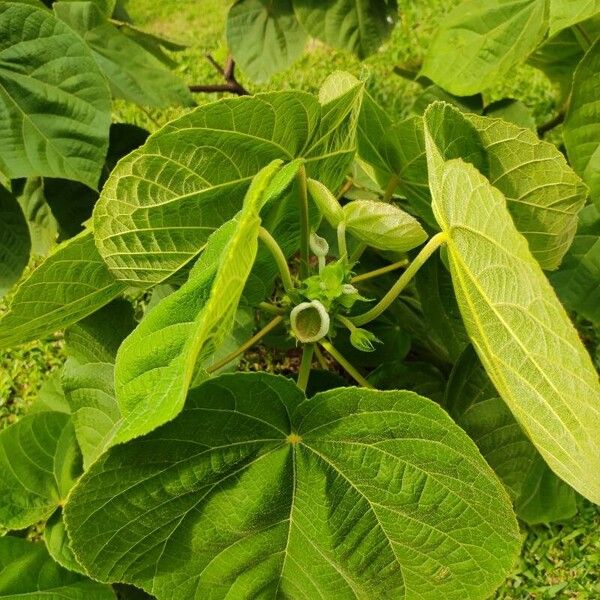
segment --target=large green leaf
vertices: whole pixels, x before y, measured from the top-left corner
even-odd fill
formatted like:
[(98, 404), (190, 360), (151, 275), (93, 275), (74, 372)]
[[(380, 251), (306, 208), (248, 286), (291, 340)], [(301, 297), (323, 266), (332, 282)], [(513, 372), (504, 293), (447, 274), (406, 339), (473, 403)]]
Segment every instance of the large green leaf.
[(219, 101), (202, 107), (168, 124), (149, 138), (145, 145), (120, 162), (107, 181), (94, 212), (95, 236), (100, 253), (118, 278), (135, 283), (159, 283), (195, 257), (213, 231), (240, 211), (243, 197), (254, 175), (274, 159), (289, 161), (297, 157), (305, 157), (308, 174), (334, 189), (342, 182), (355, 150), (355, 114), (360, 104), (362, 85), (358, 83), (352, 89), (322, 106), (313, 96), (299, 92), (281, 92)]
[(84, 231), (82, 234), (62, 244), (34, 271), (20, 284), (11, 300), (9, 309), (0, 319), (0, 346), (4, 347), (17, 345), (54, 332), (71, 324), (90, 314), (120, 294), (125, 288), (124, 284), (114, 279), (97, 252), (91, 231)]
[(129, 582), (152, 592), (160, 600), (199, 598), (317, 598), (356, 599), (360, 598), (481, 599), (488, 597), (510, 569), (521, 542), (507, 494), (469, 439), (436, 404), (409, 391), (384, 392), (347, 387), (322, 393), (307, 401), (292, 381), (273, 375), (236, 373), (211, 380), (192, 391), (183, 413), (174, 421), (147, 436), (113, 448), (86, 473), (71, 494), (65, 510), (67, 527), (76, 554), (94, 578)]
[(198, 363), (213, 353), (225, 340), (232, 329), (239, 301), (257, 253), (260, 222), (259, 212), (269, 197), (269, 185), (281, 166), (278, 160), (266, 167), (255, 177), (247, 193), (242, 210), (233, 220), (224, 225), (210, 238), (206, 249), (192, 271), (188, 282), (153, 309), (121, 346), (117, 355), (115, 374), (117, 398), (123, 419), (114, 441), (121, 442), (145, 434), (175, 417), (182, 409)]
[(114, 382), (114, 364), (119, 346), (135, 327), (132, 305), (123, 300), (116, 300), (65, 331), (66, 351), (69, 357), (65, 365), (62, 377), (63, 389), (70, 408), (76, 436), (82, 453), (84, 468), (88, 467), (110, 444), (119, 425), (121, 414), (117, 403)]
[(577, 215), (585, 203), (587, 195), (586, 186), (568, 165), (563, 155), (553, 144), (539, 140), (536, 133), (503, 120), (469, 115), (469, 119), (477, 129), (489, 159), (489, 181), (505, 195), (507, 205), (516, 227), (527, 239), (531, 252), (544, 269), (549, 270), (557, 268), (572, 242), (577, 228)]
[(362, 59), (375, 52), (391, 33), (398, 17), (398, 6), (396, 0), (293, 0), (294, 8), (300, 22), (312, 36), (334, 47), (352, 52)]
[(159, 59), (117, 28), (94, 2), (59, 1), (52, 6), (57, 16), (79, 34), (90, 49), (98, 66), (109, 82), (113, 95), (143, 105), (159, 107), (174, 105), (195, 106), (195, 102), (183, 80), (170, 71)]
[(570, 102), (563, 129), (563, 136), (569, 158), (575, 169), (589, 186), (592, 198), (600, 208), (600, 38), (590, 48), (578, 66), (575, 72)]
[(429, 47), (421, 73), (451, 93), (460, 96), (467, 96), (486, 89), (507, 74), (515, 65), (524, 60), (539, 45), (548, 29), (548, 0), (467, 0), (455, 8), (444, 20), (441, 29)]
[(552, 274), (551, 281), (564, 304), (570, 309), (596, 324), (600, 326), (600, 213), (595, 206), (591, 205), (584, 208), (579, 214), (579, 226), (574, 240), (559, 270)]
[(241, 68), (253, 81), (260, 82), (268, 80), (273, 74), (286, 68), (301, 55), (307, 40), (307, 35), (300, 25), (294, 13), (292, 0), (280, 0), (276, 2), (269, 0), (237, 0), (229, 10), (227, 21), (227, 41), (232, 54)]
[(43, 544), (30, 542), (19, 537), (0, 537), (0, 598), (20, 600), (24, 599), (39, 600), (48, 598), (66, 600), (115, 600), (116, 597), (110, 586), (100, 584), (80, 575), (68, 571), (57, 564), (48, 554)]
[(590, 18), (600, 14), (600, 0), (550, 0), (550, 36), (568, 27), (570, 27)]
[[(445, 103), (435, 103), (428, 108), (424, 117), (438, 149), (445, 159), (461, 158), (475, 165), (505, 196), (508, 208), (517, 228), (527, 239), (533, 254), (544, 269), (556, 269), (574, 238), (577, 224), (577, 213), (583, 207), (586, 197), (586, 187), (569, 166), (560, 151), (552, 144), (539, 140), (535, 133), (502, 120), (474, 115), (465, 116), (457, 109)], [(423, 124), (419, 122), (412, 135), (408, 135), (408, 144), (402, 144), (403, 161), (407, 166), (400, 174), (401, 187), (405, 187), (408, 181), (407, 195), (415, 210), (428, 221), (430, 191), (427, 186), (427, 168), (423, 142), (412, 139), (421, 136)]]
[(46, 256), (56, 243), (59, 230), (59, 225), (51, 210), (45, 198), (44, 179), (40, 177), (32, 177), (25, 180), (12, 180), (12, 191), (22, 209), (28, 224), (31, 241), (31, 250), (34, 255)]
[(454, 367), (446, 390), (445, 405), (450, 414), (475, 442), (483, 455), (507, 488), (513, 499), (516, 512), (522, 519), (531, 524), (568, 519), (577, 512), (575, 492), (551, 471), (531, 442), (524, 433), (490, 381), (473, 348), (469, 345)]
[(469, 343), (467, 334), (463, 324), (455, 296), (450, 275), (441, 258), (434, 256), (419, 270), (415, 280), (423, 315), (430, 334), (445, 351), (440, 357), (451, 363), (455, 362)]
[(69, 415), (61, 412), (41, 412), (24, 416), (14, 424), (0, 432), (0, 525), (10, 529), (22, 529), (48, 517), (65, 501), (67, 494), (81, 471), (81, 459)]
[(28, 225), (22, 210), (17, 200), (5, 188), (0, 185), (0, 298), (7, 292), (20, 277), (29, 261), (31, 242)]
[(97, 67), (89, 50), (76, 34), (47, 10), (20, 3), (3, 2), (0, 6), (0, 169), (11, 178), (38, 176), (61, 177), (83, 182), (92, 188), (96, 188), (107, 148), (110, 119), (110, 94), (104, 78)]
[(529, 251), (526, 239), (516, 230), (502, 194), (472, 166), (458, 159), (445, 162), (439, 153), (431, 136), (426, 132), (429, 178), (433, 199), (433, 211), (442, 229), (447, 235), (448, 260), (458, 302), (468, 334), (492, 382), (520, 424), (554, 472), (589, 499), (600, 503), (600, 387), (597, 374), (579, 337), (539, 265)]

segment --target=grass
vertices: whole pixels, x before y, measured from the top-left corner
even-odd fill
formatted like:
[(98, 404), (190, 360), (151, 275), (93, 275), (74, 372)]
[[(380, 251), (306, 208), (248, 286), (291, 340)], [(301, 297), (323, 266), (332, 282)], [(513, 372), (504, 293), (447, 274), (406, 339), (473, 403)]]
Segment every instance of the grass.
[[(315, 92), (330, 72), (340, 69), (368, 76), (367, 87), (374, 97), (397, 118), (404, 116), (420, 92), (420, 87), (393, 74), (392, 69), (395, 64), (415, 65), (421, 61), (432, 33), (443, 16), (459, 0), (400, 0), (402, 19), (389, 41), (379, 52), (362, 63), (345, 53), (334, 51), (318, 43), (312, 44), (300, 61), (265, 85), (257, 86), (240, 75), (240, 81), (253, 92), (275, 89), (299, 89)], [(562, 599), (595, 600), (600, 598), (600, 509), (581, 500), (579, 514), (567, 523), (523, 528), (524, 542), (522, 555), (512, 574), (495, 596), (496, 600)], [(165, 0), (154, 2), (147, 0), (130, 0), (128, 8), (137, 26), (190, 46), (176, 56), (180, 75), (190, 84), (219, 82), (219, 76), (204, 57), (207, 52), (223, 63), (228, 53), (224, 39), (224, 28), (228, 3), (221, 0)], [(0, 429), (6, 427), (27, 410), (43, 381), (64, 363), (64, 354), (61, 336), (56, 336), (0, 354)], [(552, 87), (542, 74), (527, 65), (514, 70), (509, 78), (485, 96), (490, 101), (506, 96), (518, 97), (531, 109), (539, 124), (554, 114), (556, 103)], [(146, 111), (124, 102), (115, 102), (114, 120), (137, 123), (151, 131), (183, 112), (179, 108)], [(581, 323), (580, 329), (600, 369), (600, 336), (589, 324)], [(298, 358), (293, 356), (269, 366), (272, 371), (286, 372)], [(251, 370), (259, 363), (264, 366), (265, 356), (248, 353), (243, 364)], [(197, 102), (202, 103), (214, 100), (217, 96), (197, 95)]]

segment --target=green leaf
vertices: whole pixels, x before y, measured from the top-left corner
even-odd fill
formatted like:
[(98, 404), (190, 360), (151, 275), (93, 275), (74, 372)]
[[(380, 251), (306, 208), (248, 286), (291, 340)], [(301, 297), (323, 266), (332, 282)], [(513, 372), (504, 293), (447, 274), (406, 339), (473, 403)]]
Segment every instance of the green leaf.
[(307, 35), (297, 20), (291, 0), (237, 0), (229, 10), (226, 28), (227, 41), (233, 57), (248, 77), (258, 83), (266, 81), (275, 73), (283, 70), (292, 64), (302, 53), (307, 41)]
[(396, 206), (387, 203), (367, 200), (356, 200), (348, 203), (343, 207), (347, 231), (362, 242), (376, 249), (402, 252), (406, 252), (422, 244), (428, 236), (416, 219)]
[(587, 193), (586, 187), (569, 166), (561, 152), (552, 144), (538, 139), (537, 134), (502, 120), (470, 115), (469, 119), (476, 127), (489, 158), (489, 181), (504, 194), (511, 215), (518, 230), (526, 237), (533, 255), (544, 269), (551, 270), (557, 268), (572, 242), (577, 226), (577, 214), (585, 204)]
[(570, 27), (590, 18), (600, 14), (600, 0), (550, 0), (550, 36), (564, 29)]
[(456, 96), (447, 92), (442, 88), (436, 85), (428, 85), (417, 98), (414, 103), (411, 111), (419, 115), (423, 115), (428, 106), (433, 103), (438, 101), (442, 101), (452, 105), (459, 109), (461, 112), (481, 114), (484, 106), (483, 97), (480, 93), (468, 96)]
[[(202, 107), (168, 124), (149, 138), (145, 145), (120, 162), (107, 181), (94, 212), (96, 242), (102, 256), (118, 278), (137, 284), (159, 283), (196, 257), (211, 233), (239, 211), (245, 193), (254, 175), (274, 159), (290, 161), (298, 157), (305, 157), (308, 174), (332, 189), (338, 189), (355, 151), (355, 114), (360, 104), (362, 84), (358, 83), (354, 88), (323, 106), (313, 96), (299, 92), (281, 92), (219, 101)], [(265, 221), (272, 232), (284, 220), (287, 245), (297, 240), (298, 224), (297, 212), (287, 210), (279, 215), (277, 206), (272, 207), (273, 219), (265, 214)]]
[(88, 467), (110, 444), (119, 425), (121, 414), (117, 403), (114, 385), (114, 364), (119, 346), (135, 327), (132, 305), (123, 300), (118, 300), (113, 302), (76, 324), (68, 328), (65, 333), (66, 351), (69, 356), (63, 371), (62, 382), (65, 395), (69, 405), (76, 436), (82, 453), (84, 468)]
[(11, 178), (35, 176), (50, 176), (76, 180), (96, 189), (108, 143), (108, 131), (110, 123), (110, 96), (108, 88), (88, 49), (79, 37), (47, 10), (20, 3), (3, 2), (0, 8), (0, 169)]
[(56, 243), (58, 235), (59, 226), (45, 198), (44, 181), (42, 177), (33, 177), (26, 180), (12, 180), (12, 191), (21, 207), (27, 221), (31, 240), (31, 250), (34, 255), (46, 256)]
[(575, 71), (570, 102), (563, 129), (563, 136), (569, 159), (575, 170), (582, 177), (589, 187), (593, 201), (600, 207), (600, 37), (587, 52)]
[(473, 348), (469, 345), (454, 367), (446, 392), (445, 405), (450, 414), (475, 442), (483, 455), (507, 488), (513, 499), (518, 516), (530, 524), (569, 519), (577, 512), (575, 492), (551, 471), (517, 422), (489, 379)]
[(439, 150), (446, 160), (453, 158), (461, 158), (475, 165), (506, 198), (508, 207), (517, 229), (526, 236), (533, 254), (544, 269), (553, 269), (557, 268), (573, 239), (577, 224), (577, 213), (583, 207), (586, 197), (585, 186), (569, 166), (560, 151), (552, 144), (540, 141), (535, 133), (502, 120), (473, 115), (465, 116), (456, 109), (447, 104), (437, 103), (430, 106), (424, 117)]
[(62, 509), (58, 508), (46, 523), (44, 527), (44, 541), (49, 554), (57, 563), (66, 569), (78, 573), (85, 574), (82, 568), (77, 561), (71, 549), (64, 522)]
[(254, 179), (247, 193), (242, 210), (234, 219), (223, 226), (210, 238), (206, 249), (190, 274), (188, 282), (153, 309), (121, 346), (117, 355), (115, 374), (117, 398), (123, 419), (114, 441), (121, 442), (145, 434), (175, 417), (182, 409), (198, 363), (210, 356), (225, 340), (232, 330), (239, 301), (257, 253), (260, 222), (259, 212), (269, 196), (269, 186), (280, 166), (280, 162), (274, 162), (262, 170)]
[(459, 5), (446, 17), (440, 30), (429, 47), (421, 73), (452, 94), (459, 96), (466, 96), (485, 90), (510, 72), (515, 65), (524, 60), (539, 45), (547, 31), (548, 23), (548, 13), (547, 0), (467, 0)]
[(504, 98), (487, 105), (484, 111), (484, 115), (490, 118), (501, 119), (525, 129), (537, 132), (536, 126), (536, 122), (530, 109), (522, 102), (513, 98)]
[(48, 554), (43, 544), (30, 542), (20, 538), (7, 536), (0, 538), (0, 599), (24, 599), (39, 600), (43, 598), (59, 598), (63, 600), (80, 600), (84, 597), (88, 600), (115, 600), (115, 595), (110, 586), (100, 584), (78, 574), (72, 573), (58, 565)]
[(192, 96), (183, 80), (166, 68), (163, 62), (113, 25), (94, 2), (59, 1), (53, 4), (55, 14), (78, 34), (90, 49), (98, 67), (108, 80), (113, 96), (121, 98), (142, 105), (156, 107), (164, 107), (172, 105), (196, 106)]
[(62, 244), (35, 270), (20, 284), (12, 298), (8, 311), (0, 319), (0, 347), (14, 346), (50, 334), (83, 318), (106, 304), (121, 293), (125, 288), (124, 284), (114, 279), (97, 252), (91, 232), (85, 231), (78, 236)]
[(520, 546), (519, 531), (507, 495), (471, 441), (436, 404), (413, 393), (343, 388), (319, 394), (307, 402), (293, 381), (267, 374), (239, 373), (213, 378), (191, 392), (182, 415), (151, 435), (113, 448), (96, 462), (71, 493), (64, 515), (76, 555), (95, 579), (128, 581), (164, 599), (288, 597), (298, 599), (327, 598), (346, 599), (395, 597), (454, 600), (487, 598), (510, 569)]
[(468, 334), (492, 382), (520, 424), (554, 472), (589, 499), (600, 503), (600, 482), (596, 474), (600, 471), (600, 384), (590, 358), (540, 267), (529, 251), (527, 241), (516, 229), (506, 206), (505, 198), (475, 168), (459, 159), (445, 162), (436, 149), (434, 141), (426, 130), (429, 176), (435, 216), (447, 236), (448, 260), (458, 302)]
[(116, 299), (84, 319), (68, 327), (65, 332), (66, 351), (68, 355), (82, 363), (100, 362), (107, 363), (114, 363), (118, 349), (124, 339), (132, 332), (136, 325), (133, 306), (127, 301), (122, 299)]
[(595, 324), (600, 325), (600, 213), (595, 206), (591, 205), (584, 208), (579, 214), (579, 226), (573, 242), (559, 270), (552, 274), (551, 281), (559, 297), (567, 307)]
[(333, 47), (352, 52), (359, 58), (363, 59), (375, 52), (390, 34), (398, 18), (398, 6), (396, 0), (329, 0), (325, 2), (321, 0), (294, 0), (294, 9), (300, 22), (310, 35)]
[(69, 405), (65, 397), (61, 382), (61, 376), (62, 374), (60, 370), (56, 370), (44, 381), (37, 395), (34, 403), (29, 409), (30, 413), (46, 411), (51, 411), (62, 412), (69, 415), (71, 412)]
[(69, 415), (61, 412), (41, 412), (24, 416), (0, 433), (0, 525), (10, 529), (22, 529), (47, 518), (65, 501), (67, 494), (81, 471), (81, 459)]
[(17, 200), (5, 188), (0, 185), (0, 298), (18, 281), (29, 261), (31, 243), (28, 225), (22, 210)]
[(429, 335), (433, 337), (443, 350), (440, 357), (448, 362), (453, 363), (457, 360), (469, 342), (456, 300), (450, 275), (441, 258), (433, 255), (421, 268), (415, 278), (419, 298), (423, 315), (428, 327)]
[(560, 99), (565, 103), (570, 93), (575, 69), (583, 57), (585, 53), (575, 31), (570, 28), (561, 31), (542, 44), (528, 59), (527, 63), (542, 71), (553, 83), (557, 84), (560, 91)]

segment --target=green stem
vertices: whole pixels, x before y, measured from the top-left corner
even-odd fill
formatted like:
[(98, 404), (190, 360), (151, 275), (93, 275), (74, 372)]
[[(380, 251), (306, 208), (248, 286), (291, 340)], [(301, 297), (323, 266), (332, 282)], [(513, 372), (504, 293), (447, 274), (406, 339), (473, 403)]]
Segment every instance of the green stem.
[(403, 290), (422, 266), (441, 245), (447, 241), (447, 233), (441, 232), (431, 238), (427, 244), (422, 249), (412, 262), (386, 294), (373, 308), (366, 312), (351, 319), (356, 326), (361, 326), (379, 317), (393, 302)]
[(257, 308), (265, 312), (277, 315), (281, 315), (285, 314), (285, 310), (273, 304), (266, 302), (258, 302)]
[(364, 243), (360, 243), (355, 249), (350, 257), (349, 261), (352, 265), (353, 264), (358, 261), (368, 246)]
[(390, 202), (397, 187), (400, 181), (396, 175), (392, 175), (385, 190), (383, 198), (383, 202)]
[(338, 250), (339, 258), (342, 259), (347, 260), (348, 255), (347, 251), (346, 238), (346, 229), (345, 222), (341, 221), (337, 227), (337, 234)]
[(580, 45), (585, 53), (590, 48), (592, 44), (592, 40), (585, 29), (581, 24), (576, 24), (573, 29)]
[(280, 315), (272, 319), (268, 324), (238, 348), (206, 369), (209, 374), (210, 374), (215, 372), (224, 367), (253, 346), (283, 321), (284, 317)]
[(330, 342), (322, 340), (318, 343), (347, 371), (350, 376), (362, 386), (369, 389), (375, 389), (353, 366), (350, 362), (346, 360)]
[(334, 317), (347, 328), (350, 332), (355, 331), (356, 327), (349, 318), (339, 314)]
[(268, 231), (261, 226), (259, 229), (259, 238), (265, 245), (274, 259), (278, 267), (285, 291), (288, 293), (294, 288), (290, 271), (286, 258), (278, 243)]
[(402, 260), (383, 267), (356, 276), (351, 279), (351, 283), (356, 283), (380, 276), (381, 275), (391, 272), (400, 268), (406, 267), (410, 262), (406, 259)]
[(328, 371), (329, 370), (329, 366), (324, 357), (322, 353), (317, 345), (315, 345), (315, 355), (317, 359), (322, 370)]
[(297, 385), (301, 390), (305, 391), (307, 387), (309, 377), (311, 368), (313, 355), (315, 347), (314, 343), (304, 344), (302, 358), (298, 374)]
[(298, 172), (297, 176), (299, 191), (300, 213), (300, 276), (302, 280), (309, 276), (309, 241), (310, 231), (308, 202), (307, 179), (305, 166), (301, 166)]

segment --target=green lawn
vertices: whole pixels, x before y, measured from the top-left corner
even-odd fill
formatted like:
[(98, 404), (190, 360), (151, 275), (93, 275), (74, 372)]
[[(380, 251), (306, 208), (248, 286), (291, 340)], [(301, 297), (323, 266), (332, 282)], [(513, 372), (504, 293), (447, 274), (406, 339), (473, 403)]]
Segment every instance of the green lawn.
[[(241, 82), (253, 92), (269, 89), (294, 88), (315, 92), (325, 77), (333, 70), (344, 69), (358, 75), (368, 74), (368, 88), (381, 104), (397, 117), (406, 113), (419, 92), (419, 86), (392, 74), (393, 65), (399, 64), (416, 65), (422, 57), (431, 34), (444, 11), (456, 4), (456, 0), (401, 0), (402, 21), (383, 50), (363, 63), (343, 53), (333, 51), (319, 44), (312, 44), (303, 58), (286, 72), (279, 75), (267, 85), (257, 86), (240, 76)], [(536, 599), (557, 598), (600, 599), (600, 509), (582, 501), (578, 517), (562, 525), (524, 527), (524, 549), (513, 575), (496, 595), (498, 599)], [(188, 45), (187, 49), (177, 55), (179, 73), (191, 84), (219, 82), (219, 76), (205, 58), (207, 51), (222, 63), (225, 59), (224, 25), (228, 2), (221, 0), (129, 0), (129, 12), (138, 26)], [(31, 402), (48, 374), (60, 367), (64, 358), (60, 335), (0, 355), (0, 429), (12, 422)], [(486, 99), (491, 100), (506, 96), (517, 96), (531, 108), (539, 123), (551, 116), (556, 107), (552, 88), (542, 75), (526, 65), (513, 73), (512, 78), (490, 92)], [(115, 119), (133, 122), (152, 130), (181, 113), (179, 109), (145, 111), (124, 102), (116, 102)], [(600, 344), (593, 331), (586, 331), (590, 348), (600, 366)], [(200, 103), (215, 100), (216, 96), (197, 96)]]

